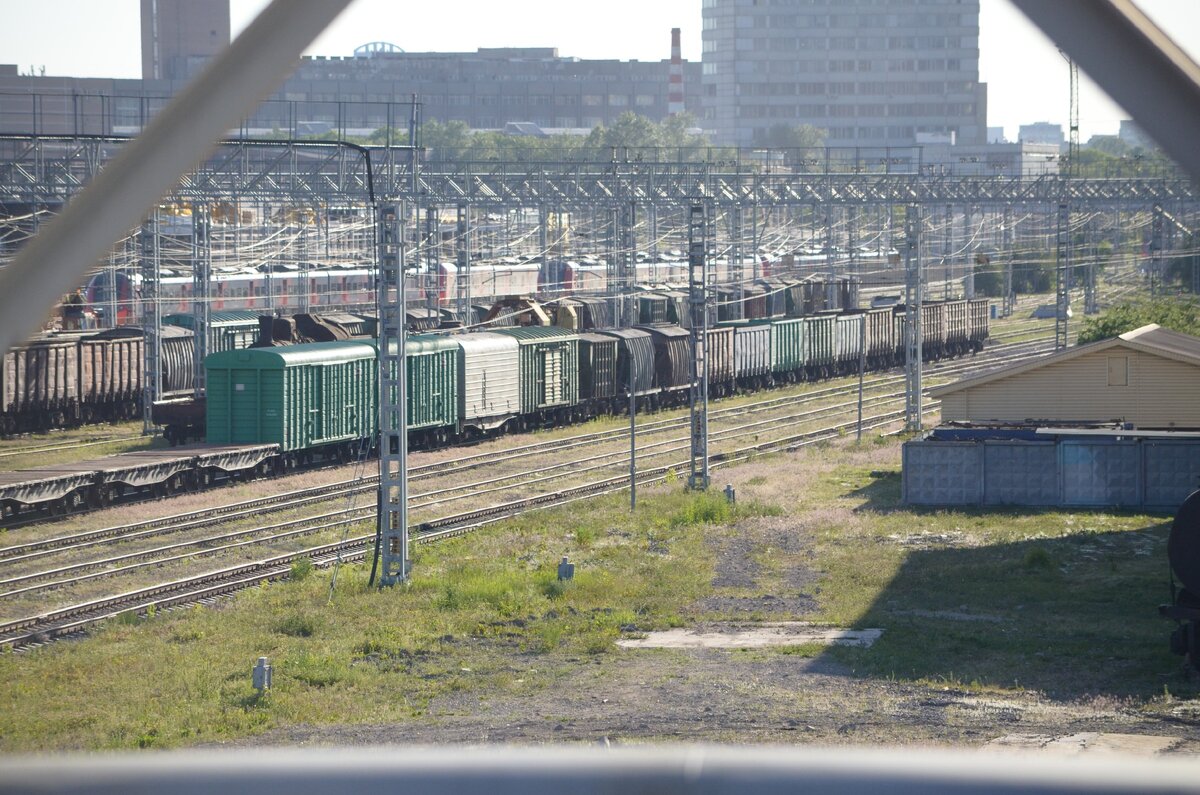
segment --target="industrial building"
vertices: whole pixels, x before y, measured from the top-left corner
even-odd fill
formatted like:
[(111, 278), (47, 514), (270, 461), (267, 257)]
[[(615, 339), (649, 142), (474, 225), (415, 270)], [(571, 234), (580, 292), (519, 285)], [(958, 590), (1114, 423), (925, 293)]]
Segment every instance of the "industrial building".
[(1200, 389), (1200, 339), (1151, 324), (1111, 339), (1067, 349), (1056, 354), (929, 390), (932, 397), (942, 400), (942, 425), (923, 438), (904, 443), (901, 493), (906, 503), (914, 505), (1116, 507), (1174, 511), (1200, 482), (1200, 407), (1194, 398)]
[(902, 146), (935, 141), (964, 144), (986, 144), (986, 86), (979, 82), (979, 0), (703, 0), (703, 53), (704, 125), (721, 144), (758, 145), (769, 143), (771, 127), (809, 125), (827, 130), (827, 146)]
[(1036, 423), (1044, 425), (1122, 423), (1140, 429), (1200, 429), (1200, 339), (1151, 324), (1111, 339), (1066, 349), (1056, 354), (932, 389), (929, 395), (942, 401), (942, 422), (977, 423)]

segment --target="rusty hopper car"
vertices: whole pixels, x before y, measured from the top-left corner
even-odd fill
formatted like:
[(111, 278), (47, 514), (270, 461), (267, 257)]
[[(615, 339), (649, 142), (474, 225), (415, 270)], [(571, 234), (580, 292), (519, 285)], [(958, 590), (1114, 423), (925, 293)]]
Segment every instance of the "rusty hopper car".
[(4, 434), (76, 424), (79, 414), (79, 344), (77, 336), (40, 338), (15, 346), (4, 354), (3, 368), (0, 372), (0, 394)]
[(985, 342), (989, 335), (990, 307), (988, 299), (973, 299), (969, 302), (969, 347), (974, 352), (982, 351)]
[(877, 369), (889, 367), (894, 364), (899, 343), (896, 337), (897, 326), (894, 320), (894, 313), (891, 308), (865, 310), (865, 354), (868, 368)]

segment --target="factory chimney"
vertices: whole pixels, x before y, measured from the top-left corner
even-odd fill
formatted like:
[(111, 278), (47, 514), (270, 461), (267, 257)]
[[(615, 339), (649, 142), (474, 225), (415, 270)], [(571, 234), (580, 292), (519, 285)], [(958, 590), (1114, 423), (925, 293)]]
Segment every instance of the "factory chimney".
[(684, 112), (683, 70), (681, 57), (680, 28), (672, 28), (671, 33), (672, 40), (671, 49), (671, 60), (669, 70), (668, 115), (673, 116)]

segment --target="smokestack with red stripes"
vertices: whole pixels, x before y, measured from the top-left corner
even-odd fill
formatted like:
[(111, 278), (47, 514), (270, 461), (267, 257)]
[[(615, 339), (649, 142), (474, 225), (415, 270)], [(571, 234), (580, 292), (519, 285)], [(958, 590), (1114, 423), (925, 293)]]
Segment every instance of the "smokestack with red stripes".
[(671, 51), (671, 59), (669, 71), (668, 115), (673, 116), (684, 112), (683, 71), (681, 53), (681, 34), (680, 28), (672, 28), (671, 33), (672, 40)]

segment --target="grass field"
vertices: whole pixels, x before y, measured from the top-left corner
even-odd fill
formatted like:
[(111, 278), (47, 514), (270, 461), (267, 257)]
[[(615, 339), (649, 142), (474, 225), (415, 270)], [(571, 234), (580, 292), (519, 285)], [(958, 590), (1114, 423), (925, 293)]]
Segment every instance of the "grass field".
[[(756, 681), (769, 669), (809, 666), (832, 674), (793, 693), (786, 682), (772, 684), (771, 704), (783, 699), (819, 727), (821, 717), (878, 707), (899, 694), (956, 692), (1041, 700), (1061, 705), (1115, 703), (1144, 721), (1174, 715), (1196, 692), (1165, 645), (1170, 626), (1156, 616), (1155, 606), (1166, 599), (1165, 517), (1103, 512), (915, 511), (899, 506), (899, 442), (887, 438), (761, 458), (716, 476), (738, 488), (736, 509), (716, 495), (687, 494), (678, 481), (644, 492), (632, 517), (624, 494), (525, 516), (462, 539), (417, 549), (411, 584), (383, 591), (367, 588), (368, 565), (343, 566), (331, 599), (329, 571), (308, 572), (294, 581), (256, 588), (218, 606), (113, 622), (86, 639), (0, 656), (0, 746), (2, 750), (155, 747), (221, 741), (302, 726), (389, 724), (436, 730), (451, 703), (468, 713), (507, 702), (552, 716), (571, 711), (561, 701), (584, 671), (592, 683), (635, 677), (648, 687), (677, 678), (669, 666), (695, 667), (681, 653), (620, 651), (613, 641), (624, 633), (683, 625), (801, 619), (842, 626), (884, 628), (883, 638), (870, 649), (795, 646), (702, 658), (719, 682)], [(901, 723), (880, 729), (884, 741), (960, 741), (945, 717), (915, 733)], [(760, 737), (712, 720), (667, 735), (756, 742)], [(274, 690), (260, 698), (250, 685), (250, 667), (263, 654), (275, 664)], [(555, 567), (564, 553), (578, 565), (575, 581), (559, 583)], [(631, 724), (626, 737), (660, 738), (665, 730)]]

